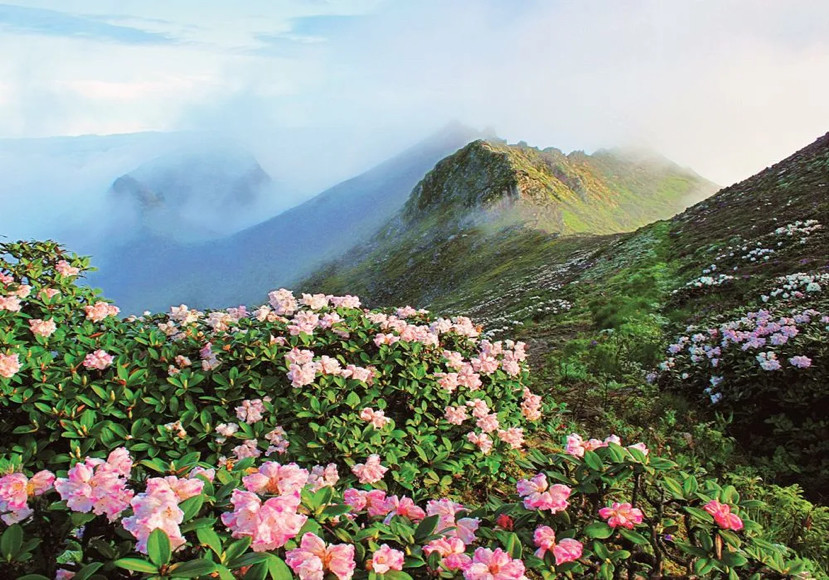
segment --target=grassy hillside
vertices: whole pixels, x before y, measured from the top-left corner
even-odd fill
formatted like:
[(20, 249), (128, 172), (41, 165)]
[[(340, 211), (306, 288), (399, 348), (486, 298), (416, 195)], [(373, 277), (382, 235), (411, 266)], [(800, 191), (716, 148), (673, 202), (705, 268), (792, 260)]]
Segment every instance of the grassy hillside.
[(538, 261), (538, 249), (550, 252), (549, 260), (589, 251), (598, 241), (584, 237), (558, 241), (559, 235), (615, 233), (630, 230), (660, 218), (668, 217), (714, 191), (713, 184), (665, 160), (604, 151), (591, 156), (578, 152), (566, 155), (555, 149), (540, 150), (522, 145), (507, 145), (502, 142), (477, 140), (436, 165), (415, 188), (401, 212), (364, 246), (356, 248), (340, 260), (327, 266), (311, 278), (307, 285), (327, 291), (356, 291), (381, 304), (401, 300), (426, 305), (442, 299), (454, 300), (468, 281), (497, 277), (502, 270), (509, 276), (524, 275), (524, 267)]

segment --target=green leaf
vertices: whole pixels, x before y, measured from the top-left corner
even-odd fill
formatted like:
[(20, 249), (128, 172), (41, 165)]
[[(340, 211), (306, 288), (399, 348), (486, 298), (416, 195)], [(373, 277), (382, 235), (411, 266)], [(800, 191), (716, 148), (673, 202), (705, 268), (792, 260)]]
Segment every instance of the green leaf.
[(635, 544), (648, 544), (648, 541), (646, 537), (639, 533), (625, 528), (618, 528), (622, 536)]
[(265, 552), (249, 552), (233, 560), (230, 564), (232, 568), (239, 568), (256, 564), (267, 561), (271, 555)]
[(122, 558), (113, 562), (118, 567), (133, 571), (148, 573), (158, 573), (158, 567), (143, 559), (137, 558)]
[(217, 556), (221, 556), (222, 552), (222, 547), (221, 540), (216, 532), (212, 528), (206, 527), (196, 529), (196, 534), (200, 543), (208, 546)]
[(149, 558), (152, 563), (159, 567), (169, 563), (171, 552), (171, 548), (168, 536), (162, 529), (156, 528), (150, 534), (147, 541), (147, 553)]
[(721, 561), (731, 568), (734, 568), (744, 566), (748, 561), (745, 557), (740, 554), (732, 552), (724, 552), (722, 555)]
[(663, 484), (666, 489), (676, 498), (684, 498), (684, 493), (683, 486), (676, 480), (670, 477), (666, 476), (663, 479)]
[(359, 396), (356, 392), (352, 390), (349, 393), (345, 401), (348, 406), (352, 408), (356, 408), (360, 404), (361, 400)]
[(604, 465), (601, 458), (593, 451), (585, 451), (584, 458), (585, 464), (591, 469), (595, 471), (603, 471)]
[(29, 574), (27, 575), (21, 576), (16, 580), (51, 580), (47, 577), (39, 574)]
[(183, 501), (179, 504), (179, 508), (184, 512), (183, 521), (187, 521), (196, 516), (199, 512), (205, 500), (204, 494), (200, 494), (189, 498)]
[(390, 570), (381, 576), (386, 580), (413, 580), (411, 576), (406, 572), (394, 570)]
[(585, 537), (591, 538), (604, 539), (610, 537), (613, 533), (613, 529), (605, 523), (601, 522), (595, 522), (585, 527), (584, 531)]
[(211, 561), (203, 559), (199, 559), (180, 563), (173, 565), (169, 570), (170, 576), (174, 578), (193, 578), (210, 574), (214, 572), (216, 568), (216, 564)]
[(73, 580), (87, 580), (98, 570), (104, 565), (100, 562), (95, 562), (87, 565), (82, 568), (73, 576)]
[(290, 569), (282, 559), (276, 556), (271, 554), (271, 557), (268, 561), (268, 568), (270, 576), (272, 580), (293, 580), (293, 575)]
[(17, 524), (14, 524), (5, 530), (5, 531), (0, 538), (0, 553), (7, 561), (11, 561), (18, 553), (23, 543), (23, 530), (21, 526)]
[(431, 535), (435, 532), (438, 523), (440, 519), (440, 515), (434, 515), (424, 518), (418, 525), (414, 533), (414, 538), (419, 542)]
[(228, 546), (224, 553), (224, 557), (223, 562), (229, 562), (236, 558), (246, 551), (250, 545), (252, 540), (250, 536), (245, 537), (240, 539)]

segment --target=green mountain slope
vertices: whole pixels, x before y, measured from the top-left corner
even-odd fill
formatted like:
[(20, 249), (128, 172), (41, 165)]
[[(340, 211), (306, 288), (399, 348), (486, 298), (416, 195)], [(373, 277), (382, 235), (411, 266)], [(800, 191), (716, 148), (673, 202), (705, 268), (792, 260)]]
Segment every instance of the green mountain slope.
[(606, 234), (631, 230), (657, 219), (668, 217), (714, 192), (714, 185), (700, 177), (663, 159), (606, 151), (590, 155), (579, 152), (566, 155), (555, 149), (540, 150), (522, 145), (507, 145), (502, 142), (477, 140), (437, 164), (415, 188), (403, 209), (368, 243), (313, 276), (308, 285), (331, 292), (347, 289), (380, 304), (403, 300), (420, 306), (457, 293), (464, 285), (481, 276), (488, 278), (506, 266), (512, 275), (525, 261), (523, 251), (512, 256), (511, 249), (545, 247), (556, 255), (567, 256), (581, 246), (590, 247), (595, 242), (580, 238), (558, 242), (561, 234)]

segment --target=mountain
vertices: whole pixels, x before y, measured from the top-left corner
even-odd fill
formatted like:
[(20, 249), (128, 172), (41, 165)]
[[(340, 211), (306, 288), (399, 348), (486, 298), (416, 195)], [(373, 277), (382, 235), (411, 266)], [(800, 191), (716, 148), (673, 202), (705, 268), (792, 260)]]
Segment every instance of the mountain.
[(266, 207), (275, 205), (276, 192), (271, 178), (251, 154), (241, 148), (225, 146), (182, 150), (154, 159), (115, 179), (109, 191), (109, 201), (115, 205), (126, 205), (137, 223), (136, 230), (145, 230), (155, 235), (178, 241), (196, 241), (220, 237), (261, 220), (261, 212)]
[(476, 140), (437, 164), (416, 186), (402, 210), (375, 235), (369, 244), (351, 251), (347, 256), (311, 277), (308, 286), (332, 292), (347, 289), (381, 305), (395, 300), (421, 305), (451, 294), (478, 275), (487, 275), (498, 262), (505, 243), (520, 237), (555, 240), (561, 235), (613, 233), (634, 229), (656, 219), (668, 217), (711, 194), (717, 187), (689, 170), (680, 167), (661, 157), (628, 154), (622, 151), (600, 151), (592, 155), (576, 152), (566, 155), (554, 148), (539, 150), (522, 144), (511, 145), (495, 140)]
[[(485, 325), (491, 336), (526, 340), (535, 377), (571, 417), (603, 434), (610, 426), (653, 437), (661, 430), (671, 433), (658, 443), (698, 458), (700, 468), (715, 470), (748, 464), (749, 473), (781, 483), (798, 483), (811, 498), (826, 501), (829, 484), (829, 301), (829, 133), (779, 163), (696, 204), (670, 219), (649, 224), (632, 233), (556, 235), (533, 226), (554, 224), (567, 211), (552, 204), (540, 178), (528, 177), (529, 187), (503, 164), (494, 163), (486, 180), (477, 181), (465, 170), (492, 147), (477, 143), (449, 163), (444, 162), (417, 187), (403, 211), (363, 250), (318, 272), (303, 287), (304, 291), (351, 292), (367, 296), (372, 306), (408, 303), (447, 314), (464, 314)], [(538, 217), (496, 221), (507, 210), (527, 214), (527, 205)], [(576, 204), (567, 190), (555, 200)]]
[(219, 307), (229, 304), (259, 301), (268, 290), (295, 282), (327, 261), (338, 257), (349, 248), (364, 241), (403, 206), (412, 188), (436, 162), (480, 135), (474, 131), (458, 125), (451, 125), (431, 137), (364, 173), (324, 191), (306, 202), (254, 226), (224, 238), (199, 242), (183, 242), (150, 230), (109, 257), (91, 279), (126, 312), (139, 312), (147, 309), (162, 310), (183, 302), (196, 308)]

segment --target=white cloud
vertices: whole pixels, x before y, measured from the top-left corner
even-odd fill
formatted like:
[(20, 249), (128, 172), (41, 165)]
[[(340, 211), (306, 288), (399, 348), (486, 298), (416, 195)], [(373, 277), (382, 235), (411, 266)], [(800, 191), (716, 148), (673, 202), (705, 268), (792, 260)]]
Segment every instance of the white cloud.
[[(494, 128), (509, 139), (565, 149), (591, 149), (628, 143), (649, 146), (723, 184), (743, 178), (808, 143), (829, 128), (829, 4), (815, 0), (786, 2), (743, 0), (597, 2), (536, 1), (519, 3), (503, 0), (409, 3), (388, 1), (207, 3), (195, 0), (141, 2), (122, 15), (113, 15), (89, 0), (30, 0), (31, 7), (57, 10), (176, 39), (176, 44), (138, 46), (52, 36), (2, 35), (0, 53), (12, 56), (0, 62), (0, 136), (33, 136), (138, 130), (213, 129), (231, 132), (265, 149), (279, 127), (312, 127), (341, 145), (344, 135), (385, 146), (354, 145), (349, 168), (354, 171), (378, 160), (391, 144), (404, 143), (451, 119)], [(336, 154), (333, 148), (321, 156), (311, 145), (291, 157), (299, 173)]]

